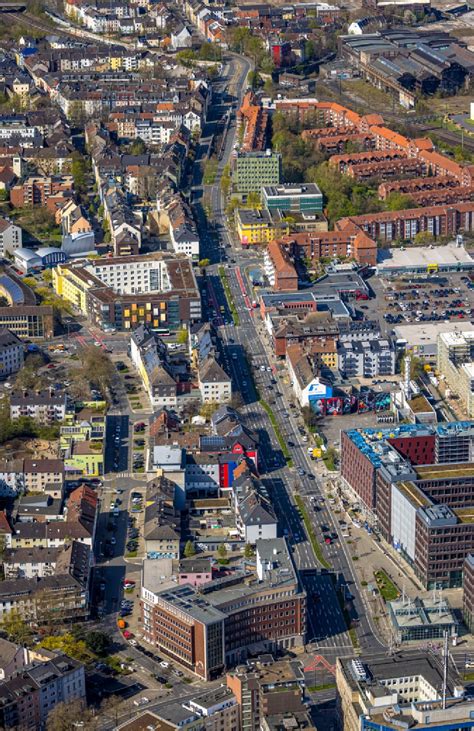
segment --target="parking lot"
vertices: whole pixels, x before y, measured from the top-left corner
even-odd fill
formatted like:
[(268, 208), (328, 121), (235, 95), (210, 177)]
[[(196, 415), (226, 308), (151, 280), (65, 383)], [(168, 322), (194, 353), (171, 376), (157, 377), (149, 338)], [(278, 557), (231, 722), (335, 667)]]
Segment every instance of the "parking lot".
[(474, 313), (474, 284), (468, 276), (450, 273), (448, 277), (438, 276), (426, 278), (416, 277), (387, 282), (377, 298), (384, 319), (388, 326), (404, 323), (455, 321), (459, 319), (470, 319)]

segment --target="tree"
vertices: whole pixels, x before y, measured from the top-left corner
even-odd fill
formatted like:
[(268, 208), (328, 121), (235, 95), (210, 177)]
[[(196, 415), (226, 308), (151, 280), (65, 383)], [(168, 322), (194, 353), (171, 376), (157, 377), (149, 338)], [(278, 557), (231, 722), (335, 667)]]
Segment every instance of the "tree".
[(86, 194), (87, 190), (87, 162), (83, 155), (79, 152), (75, 151), (72, 156), (71, 172), (73, 177), (75, 191), (81, 196)]
[(225, 544), (221, 544), (218, 549), (217, 554), (218, 552), (218, 562), (224, 564), (228, 562), (227, 554), (227, 550)]
[(108, 654), (108, 652), (111, 646), (111, 638), (108, 633), (98, 630), (93, 630), (85, 634), (84, 639), (86, 646), (89, 650), (97, 655), (102, 657)]
[(385, 205), (387, 209), (391, 211), (395, 211), (412, 208), (416, 207), (416, 205), (409, 195), (408, 195), (394, 191), (386, 198)]
[(145, 153), (146, 151), (146, 146), (144, 142), (139, 138), (138, 138), (131, 144), (130, 149), (130, 154), (135, 155), (141, 155)]
[(200, 415), (209, 420), (214, 413), (219, 407), (219, 403), (213, 401), (209, 402), (203, 403), (199, 411)]
[(185, 558), (189, 558), (193, 557), (196, 553), (196, 551), (194, 543), (190, 540), (188, 540), (185, 545), (184, 552), (184, 554)]
[(78, 699), (76, 700), (58, 703), (49, 713), (47, 717), (46, 726), (47, 731), (77, 731), (79, 724), (83, 724), (81, 728), (89, 730), (96, 727), (93, 721), (92, 712), (84, 706), (86, 702)]
[(202, 269), (204, 269), (210, 265), (210, 261), (208, 258), (204, 258), (200, 260), (199, 259), (198, 266)]
[(32, 635), (32, 632), (29, 626), (16, 609), (13, 609), (8, 612), (4, 613), (0, 625), (1, 630), (7, 634), (7, 637), (10, 641), (21, 645), (30, 643)]
[(252, 545), (248, 543), (246, 543), (244, 550), (244, 557), (248, 559), (252, 558), (254, 555), (254, 550)]
[(41, 642), (41, 646), (50, 650), (58, 650), (72, 658), (80, 662), (87, 663), (91, 662), (94, 658), (94, 654), (88, 648), (84, 639), (76, 639), (70, 631), (61, 635), (53, 635), (45, 637)]
[(418, 245), (425, 245), (433, 243), (435, 238), (434, 234), (428, 231), (420, 231), (415, 235), (414, 239), (414, 243)]
[(183, 328), (178, 331), (176, 338), (177, 343), (183, 345), (187, 344), (188, 340), (188, 330), (185, 328)]
[(115, 370), (111, 360), (108, 356), (102, 349), (95, 346), (87, 346), (78, 351), (78, 357), (81, 362), (83, 375), (91, 382), (98, 386), (103, 396), (105, 396), (110, 388), (115, 374)]
[(250, 191), (247, 196), (246, 203), (246, 207), (254, 209), (259, 209), (262, 205), (260, 195), (257, 191)]

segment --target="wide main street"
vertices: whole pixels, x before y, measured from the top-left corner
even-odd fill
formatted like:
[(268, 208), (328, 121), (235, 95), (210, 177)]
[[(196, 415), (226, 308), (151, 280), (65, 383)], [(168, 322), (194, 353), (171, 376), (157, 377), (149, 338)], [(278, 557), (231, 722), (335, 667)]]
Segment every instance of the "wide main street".
[[(358, 583), (347, 548), (342, 540), (328, 546), (322, 543), (324, 558), (331, 567), (331, 576), (320, 571), (322, 567), (314, 552), (295, 501), (296, 491), (305, 503), (316, 537), (321, 539), (321, 524), (329, 526), (332, 532), (339, 533), (339, 526), (324, 497), (321, 481), (316, 475), (305, 444), (301, 444), (298, 421), (289, 404), (289, 400), (276, 374), (275, 363), (269, 348), (263, 326), (250, 306), (245, 271), (256, 256), (236, 245), (226, 219), (225, 202), (220, 183), (222, 172), (231, 159), (236, 137), (235, 114), (246, 88), (246, 76), (250, 66), (246, 59), (233, 55), (227, 63), (226, 72), (215, 86), (216, 101), (211, 111), (210, 122), (211, 126), (230, 109), (231, 119), (227, 127), (215, 182), (209, 186), (202, 185), (202, 168), (196, 163), (193, 176), (194, 208), (200, 232), (201, 256), (209, 259), (203, 302), (213, 301), (221, 344), (222, 363), (233, 379), (233, 388), (240, 391), (244, 405), (242, 410), (247, 425), (258, 433), (261, 445), (263, 478), (269, 489), (282, 531), (288, 537), (302, 582), (308, 594), (308, 643), (314, 642), (313, 648), (333, 661), (335, 656), (354, 653), (354, 649), (340, 605), (336, 588), (345, 584), (353, 598), (353, 608), (358, 618), (357, 635), (359, 647), (364, 651), (375, 651), (384, 648), (372, 621), (363, 590)], [(259, 396), (270, 401), (281, 433), (291, 453), (292, 467), (287, 466), (268, 414), (259, 403)], [(234, 327), (218, 272), (218, 266), (224, 267), (240, 322)], [(198, 152), (197, 161), (204, 159), (207, 149), (203, 148)], [(311, 498), (321, 507), (316, 514)], [(226, 310), (226, 318), (220, 315), (222, 305)]]

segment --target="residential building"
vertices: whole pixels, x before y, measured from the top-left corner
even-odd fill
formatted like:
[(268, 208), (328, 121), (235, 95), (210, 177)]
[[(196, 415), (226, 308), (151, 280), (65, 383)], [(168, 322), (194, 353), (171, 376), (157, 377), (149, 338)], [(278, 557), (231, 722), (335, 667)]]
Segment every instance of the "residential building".
[(57, 204), (64, 203), (66, 195), (72, 196), (73, 190), (73, 177), (69, 176), (31, 176), (25, 179), (23, 182), (13, 186), (10, 192), (10, 199), (11, 203), (14, 207), (37, 206), (48, 208), (52, 214), (55, 212)]
[(44, 662), (31, 664), (24, 668), (15, 676), (0, 683), (0, 723), (3, 729), (21, 729), (25, 731), (32, 731), (45, 727), (48, 715), (58, 703), (70, 704), (78, 700), (86, 704), (86, 693), (84, 665), (65, 655), (59, 655), (53, 659)]
[(46, 424), (64, 420), (66, 412), (67, 398), (65, 392), (58, 392), (51, 390), (35, 391), (28, 391), (12, 391), (10, 397), (10, 418), (13, 420), (23, 417), (30, 417), (42, 424)]
[(22, 368), (24, 361), (24, 347), (20, 339), (12, 332), (6, 328), (0, 328), (0, 379), (18, 372)]
[(149, 397), (153, 410), (164, 407), (175, 407), (177, 403), (177, 383), (169, 371), (166, 360), (166, 349), (162, 341), (144, 325), (139, 325), (133, 333), (130, 342), (130, 356), (141, 377), (143, 385)]
[(22, 229), (18, 226), (14, 224), (7, 218), (0, 218), (0, 256), (4, 257), (7, 255), (13, 255), (16, 249), (20, 248), (22, 245)]
[(267, 185), (277, 185), (280, 183), (281, 171), (281, 156), (277, 153), (268, 150), (265, 152), (255, 152), (237, 153), (233, 159), (233, 184), (237, 193), (246, 194), (250, 192), (256, 192), (260, 194), (262, 186)]
[(34, 623), (47, 620), (53, 607), (58, 621), (64, 621), (88, 617), (88, 598), (85, 586), (72, 575), (64, 573), (42, 578), (35, 577), (30, 579), (25, 578), (2, 581), (0, 588), (0, 617), (12, 611), (17, 612), (25, 621)]
[(367, 378), (372, 378), (383, 375), (393, 375), (396, 371), (396, 354), (394, 346), (389, 339), (382, 339), (380, 340), (342, 342), (338, 344), (337, 353), (339, 370), (348, 378), (360, 377)]
[(302, 408), (311, 405), (315, 406), (318, 401), (332, 397), (332, 388), (329, 381), (321, 377), (317, 368), (315, 361), (311, 356), (310, 352), (305, 352), (299, 343), (287, 346), (286, 351), (286, 362), (290, 378), (296, 398)]
[(263, 726), (265, 719), (270, 719), (277, 714), (298, 714), (304, 711), (304, 698), (305, 682), (304, 675), (299, 666), (287, 660), (274, 660), (271, 655), (263, 655), (247, 662), (247, 664), (227, 673), (226, 678), (227, 687), (232, 691), (240, 707), (242, 731), (259, 731)]
[(249, 646), (256, 643), (269, 650), (282, 646), (293, 647), (303, 644), (306, 631), (306, 596), (300, 587), (298, 577), (284, 538), (271, 540), (258, 540), (256, 546), (256, 582), (247, 581), (253, 574), (234, 572), (232, 576), (210, 584), (206, 593), (200, 592), (188, 585), (178, 587), (172, 582), (151, 596), (141, 598), (143, 634), (146, 639), (162, 653), (177, 660), (200, 678), (211, 679), (219, 676), (225, 667), (242, 661), (246, 658)]
[(231, 400), (232, 396), (232, 380), (218, 363), (213, 356), (210, 356), (199, 366), (198, 377), (199, 388), (203, 402), (210, 402), (222, 404)]
[(436, 238), (442, 236), (451, 236), (463, 231), (472, 231), (474, 227), (474, 202), (460, 202), (447, 206), (443, 205), (359, 215), (341, 219), (336, 224), (336, 230), (340, 231), (350, 222), (362, 230), (372, 239), (383, 242), (389, 242), (396, 239), (407, 240), (413, 240), (417, 233), (426, 232)]
[[(181, 520), (180, 514), (174, 506), (174, 483), (167, 477), (161, 477), (159, 489), (152, 488), (147, 495), (147, 505), (145, 511), (143, 536), (145, 544), (145, 550), (147, 558), (160, 559), (179, 559), (180, 554)], [(169, 470), (166, 474), (172, 476), (173, 472)]]
[(469, 419), (474, 417), (474, 330), (461, 332), (455, 331), (440, 333), (438, 336), (437, 369), (444, 379), (451, 392), (459, 397), (462, 407)]
[(337, 687), (336, 706), (339, 727), (345, 731), (368, 731), (375, 728), (391, 731), (403, 726), (436, 731), (442, 731), (450, 726), (461, 729), (468, 728), (474, 708), (474, 702), (465, 693), (461, 680), (453, 671), (452, 666), (448, 664), (446, 683), (446, 700), (443, 700), (443, 665), (433, 654), (421, 649), (415, 649), (389, 655), (362, 656), (355, 659), (336, 659), (336, 683)]
[(0, 637), (0, 681), (6, 680), (15, 675), (24, 668), (28, 661), (28, 650), (22, 645), (16, 644)]
[(311, 216), (317, 213), (322, 213), (323, 209), (323, 197), (321, 192), (315, 183), (309, 183), (305, 184), (283, 184), (270, 186), (262, 185), (262, 203), (270, 213), (274, 211), (279, 210), (291, 216), (292, 213), (296, 213)]
[(264, 254), (264, 271), (270, 285), (274, 291), (298, 291), (298, 276), (295, 267), (288, 254), (286, 248), (280, 245), (278, 241), (271, 241), (266, 248)]
[(27, 492), (38, 492), (57, 493), (53, 496), (61, 496), (65, 477), (65, 468), (63, 460), (59, 459), (43, 458), (45, 459), (25, 459), (23, 463), (24, 485)]
[(258, 540), (265, 540), (276, 539), (278, 535), (278, 520), (266, 488), (260, 480), (244, 473), (242, 477), (235, 478), (232, 484), (233, 499), (236, 527), (242, 540), (254, 546)]

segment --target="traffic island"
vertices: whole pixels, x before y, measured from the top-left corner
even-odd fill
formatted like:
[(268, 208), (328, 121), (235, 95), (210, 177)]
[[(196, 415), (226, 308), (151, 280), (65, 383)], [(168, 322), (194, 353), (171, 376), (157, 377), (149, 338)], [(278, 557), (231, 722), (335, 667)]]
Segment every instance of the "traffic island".
[(232, 295), (228, 279), (225, 271), (223, 267), (219, 267), (218, 272), (221, 282), (223, 288), (225, 293), (229, 309), (232, 315), (233, 321), (235, 326), (239, 326), (240, 322), (240, 318), (235, 305)]

